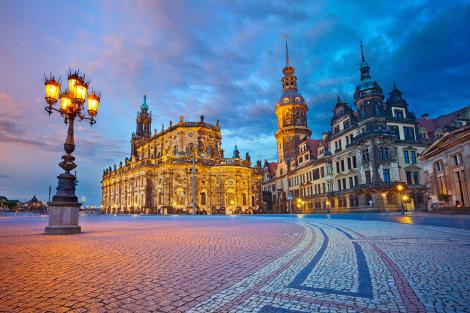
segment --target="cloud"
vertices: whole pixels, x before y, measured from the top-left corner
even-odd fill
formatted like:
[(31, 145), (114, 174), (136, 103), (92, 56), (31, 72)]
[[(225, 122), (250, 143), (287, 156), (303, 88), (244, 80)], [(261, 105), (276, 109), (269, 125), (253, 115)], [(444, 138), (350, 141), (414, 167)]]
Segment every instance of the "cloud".
[[(0, 2), (0, 35), (8, 40), (8, 45), (0, 45), (0, 146), (23, 151), (33, 160), (36, 155), (47, 157), (51, 165), (47, 172), (34, 174), (37, 179), (17, 178), (14, 183), (34, 189), (26, 180), (40, 182), (39, 176), (55, 178), (57, 167), (50, 159), (60, 159), (66, 129), (58, 115), (49, 116), (44, 112), (42, 74), (50, 72), (60, 75), (68, 68), (79, 68), (92, 78), (92, 85), (103, 93), (97, 124), (91, 128), (83, 122), (76, 125), (76, 155), (80, 179), (79, 192), (99, 204), (101, 169), (121, 160), (130, 153), (129, 139), (135, 128), (135, 115), (146, 90), (153, 115), (153, 129), (184, 114), (186, 120), (197, 120), (202, 113), (210, 123), (221, 120), (224, 150), (231, 152), (236, 143), (243, 152), (249, 150), (253, 159), (276, 159), (276, 148), (274, 134), (277, 126), (275, 104), (282, 91), (280, 81), (285, 60), (283, 34), (288, 33), (291, 64), (296, 68), (299, 91), (309, 103), (308, 122), (316, 139), (328, 130), (332, 110), (338, 94), (352, 106), (354, 88), (359, 79), (359, 39), (364, 41), (367, 60), (371, 66), (372, 73), (387, 93), (395, 79), (411, 107), (416, 113), (433, 112), (437, 115), (467, 105), (469, 101), (470, 50), (468, 21), (470, 17), (469, 1), (453, 1), (417, 0), (400, 3), (389, 1), (347, 2), (315, 1), (203, 1), (196, 4), (190, 1), (149, 2), (144, 0), (120, 2), (108, 1), (95, 2), (50, 2), (48, 6), (33, 0), (26, 3)], [(1, 154), (0, 163), (15, 164), (14, 155)], [(77, 12), (77, 19), (71, 19), (62, 12)]]

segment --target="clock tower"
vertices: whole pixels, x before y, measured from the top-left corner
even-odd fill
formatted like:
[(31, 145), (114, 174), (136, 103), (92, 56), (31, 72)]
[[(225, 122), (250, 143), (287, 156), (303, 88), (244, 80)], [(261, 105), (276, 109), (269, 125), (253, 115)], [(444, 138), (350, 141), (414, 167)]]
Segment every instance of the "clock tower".
[(278, 158), (277, 175), (280, 176), (286, 174), (292, 160), (295, 160), (298, 153), (298, 146), (303, 138), (311, 136), (311, 132), (307, 125), (307, 115), (308, 107), (303, 97), (298, 93), (297, 84), (297, 78), (294, 74), (295, 70), (290, 64), (288, 51), (287, 36), (286, 37), (286, 65), (283, 70), (283, 76), (282, 80), (283, 93), (276, 104), (275, 114), (277, 115), (278, 129), (275, 134), (277, 142), (277, 150)]

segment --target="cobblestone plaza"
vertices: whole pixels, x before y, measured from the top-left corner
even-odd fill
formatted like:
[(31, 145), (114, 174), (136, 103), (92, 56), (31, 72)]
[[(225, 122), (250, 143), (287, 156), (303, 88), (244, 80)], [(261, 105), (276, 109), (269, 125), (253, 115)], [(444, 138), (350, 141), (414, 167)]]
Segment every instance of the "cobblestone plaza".
[[(467, 312), (470, 305), (470, 220), (457, 221), (455, 217), (436, 218), (425, 215), (369, 215), (366, 220), (323, 216), (319, 217), (213, 216), (204, 217), (166, 216), (115, 216), (83, 217), (81, 223), (84, 233), (79, 235), (47, 236), (41, 234), (48, 217), (0, 217), (0, 312), (279, 312), (288, 313), (311, 312)], [(438, 224), (457, 227), (434, 226)]]

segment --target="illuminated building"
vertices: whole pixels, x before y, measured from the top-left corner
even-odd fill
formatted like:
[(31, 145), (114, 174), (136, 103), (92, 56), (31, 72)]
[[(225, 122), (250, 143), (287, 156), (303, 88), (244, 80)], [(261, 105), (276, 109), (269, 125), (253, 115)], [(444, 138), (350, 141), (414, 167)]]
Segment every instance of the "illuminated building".
[[(378, 82), (372, 78), (369, 65), (365, 59), (361, 46), (360, 81), (354, 92), (354, 109), (338, 97), (334, 108), (329, 131), (323, 134), (322, 139), (311, 139), (306, 117), (307, 104), (298, 91), (294, 71), (288, 58), (283, 72), (284, 76), (282, 80), (283, 93), (276, 105), (278, 128), (275, 134), (277, 144), (278, 158), (277, 162), (265, 162), (263, 176), (263, 198), (267, 211), (278, 213), (299, 213), (380, 209), (398, 210), (405, 195), (407, 209), (426, 208), (426, 186), (423, 182), (424, 175), (422, 166), (416, 158), (430, 142), (422, 137), (417, 119), (409, 109), (407, 102), (403, 99), (401, 91), (394, 85), (386, 99)], [(396, 186), (401, 183), (407, 188), (403, 193), (397, 192)], [(286, 43), (286, 56), (288, 52)]]
[(104, 170), (102, 180), (102, 209), (108, 213), (190, 213), (194, 210), (198, 213), (208, 214), (221, 213), (231, 214), (236, 213), (255, 213), (259, 210), (261, 183), (261, 161), (257, 162), (256, 167), (252, 167), (249, 153), (242, 159), (236, 146), (230, 158), (225, 158), (221, 143), (221, 128), (218, 120), (214, 126), (204, 121), (203, 115), (198, 122), (186, 122), (182, 116), (176, 124), (170, 123), (168, 127), (151, 135), (151, 125), (152, 117), (145, 97), (137, 116), (137, 126), (131, 140), (131, 157), (120, 163)]

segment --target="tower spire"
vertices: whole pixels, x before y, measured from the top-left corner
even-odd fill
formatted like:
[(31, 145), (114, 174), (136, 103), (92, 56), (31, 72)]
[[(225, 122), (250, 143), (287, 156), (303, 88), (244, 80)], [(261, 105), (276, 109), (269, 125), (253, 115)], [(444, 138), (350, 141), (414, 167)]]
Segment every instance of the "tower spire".
[(370, 71), (370, 67), (366, 61), (365, 60), (363, 48), (362, 38), (360, 41), (360, 45), (362, 61), (360, 67), (360, 77), (361, 81), (363, 81), (367, 79), (371, 79)]
[(360, 42), (361, 54), (362, 58), (362, 62), (365, 62), (365, 59), (363, 49), (363, 43), (361, 38)]
[(288, 50), (288, 34), (285, 34), (284, 36), (285, 42), (286, 58), (286, 67), (290, 65), (289, 55)]

